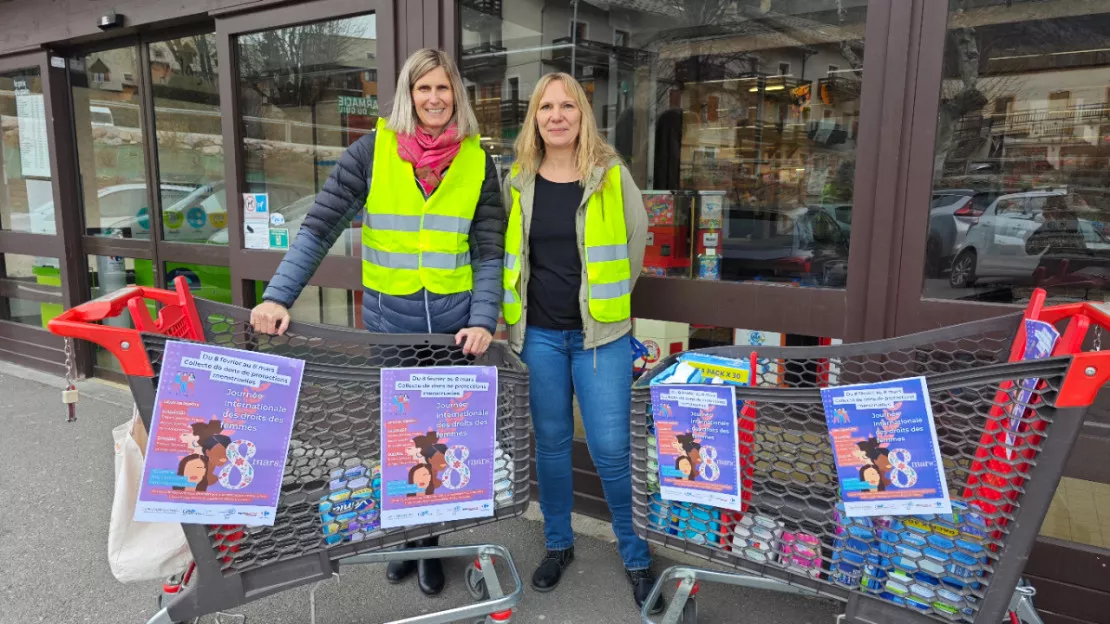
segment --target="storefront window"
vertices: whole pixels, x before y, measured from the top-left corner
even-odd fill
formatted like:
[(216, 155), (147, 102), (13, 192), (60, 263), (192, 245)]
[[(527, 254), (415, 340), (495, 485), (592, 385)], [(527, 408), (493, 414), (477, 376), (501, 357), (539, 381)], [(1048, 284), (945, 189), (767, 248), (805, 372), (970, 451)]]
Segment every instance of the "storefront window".
[(968, 9), (962, 1), (952, 0), (944, 60), (934, 165), (934, 187), (930, 205), (924, 293), (926, 297), (1011, 303), (1025, 302), (1034, 287), (1045, 288), (1054, 300), (1106, 300), (1110, 288), (1110, 200), (1105, 181), (1110, 162), (1110, 63), (1106, 34), (1110, 26), (1110, 8), (1062, 0), (985, 0)]
[(13, 231), (52, 234), (56, 233), (45, 106), (39, 69), (33, 68), (0, 74), (0, 229)]
[[(244, 139), (244, 166), (248, 193), (265, 194), (271, 217), (270, 224), (245, 224), (245, 246), (257, 249), (284, 249), (298, 230), (319, 191), (344, 150), (375, 127), (378, 111), (376, 16), (370, 15), (261, 32), (243, 36), (238, 40), (240, 81), (239, 100)], [(353, 229), (347, 230), (330, 252), (339, 255), (359, 255), (362, 249)]]
[[(138, 47), (128, 46), (81, 56), (71, 72), (76, 138), (82, 187), (85, 235), (135, 239), (150, 239), (150, 202), (146, 179), (146, 160), (144, 152), (138, 77)], [(177, 181), (160, 185), (162, 205), (172, 205), (195, 191), (195, 185)]]
[(574, 2), (567, 0), (526, 0), (508, 4), (459, 1), (462, 36), (460, 63), (482, 128), (483, 142), (506, 173), (513, 160), (512, 144), (522, 124), (531, 91), (541, 76), (552, 71), (572, 72), (584, 84), (601, 132), (625, 159), (644, 194), (651, 226), (644, 270), (646, 274), (712, 280), (785, 282), (806, 286), (843, 287), (846, 282), (867, 1), (821, 0), (803, 3), (744, 3), (691, 0), (670, 3)]
[[(38, 293), (53, 293), (61, 297), (61, 278), (58, 260), (54, 258), (47, 258), (16, 254), (6, 253), (0, 255), (0, 279), (17, 282), (19, 288)], [(45, 327), (45, 323), (55, 317), (63, 311), (63, 305), (59, 303), (44, 303), (13, 297), (0, 297), (0, 319), (19, 323)]]
[(180, 276), (185, 278), (191, 293), (197, 297), (228, 304), (232, 303), (231, 282), (230, 268), (223, 266), (204, 265), (195, 263), (169, 262), (165, 265), (165, 282), (167, 288), (174, 288), (174, 280)]
[[(362, 299), (362, 292), (314, 286), (306, 286), (290, 310), (290, 316), (293, 321), (357, 328), (363, 328), (361, 313)], [(267, 283), (255, 282), (259, 285), (258, 294), (259, 301)]]
[[(174, 242), (227, 244), (227, 220), (223, 146), (215, 36), (206, 34), (150, 44), (150, 81), (154, 94), (154, 123), (157, 139), (158, 175), (163, 188), (182, 186), (195, 189), (181, 199), (162, 205), (163, 239)], [(149, 227), (149, 213), (140, 213), (141, 226)]]
[[(151, 261), (117, 256), (106, 256), (88, 255), (88, 261), (90, 292), (90, 299), (101, 297), (131, 285), (154, 286), (153, 265)], [(111, 353), (97, 345), (95, 359), (96, 366), (118, 372), (123, 372), (119, 362)], [(106, 325), (129, 328), (134, 326), (128, 313), (124, 313), (116, 317), (106, 318), (102, 323)], [(150, 303), (151, 314), (157, 312)]]

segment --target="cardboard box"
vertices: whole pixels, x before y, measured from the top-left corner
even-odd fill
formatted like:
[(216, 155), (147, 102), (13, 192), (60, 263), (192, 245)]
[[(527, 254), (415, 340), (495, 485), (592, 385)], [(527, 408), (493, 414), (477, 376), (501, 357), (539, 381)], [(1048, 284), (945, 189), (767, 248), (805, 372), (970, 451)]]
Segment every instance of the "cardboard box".
[(633, 336), (647, 347), (650, 355), (641, 362), (647, 368), (651, 368), (658, 364), (662, 359), (672, 354), (687, 351), (689, 342), (689, 324), (681, 323), (638, 318), (633, 320)]

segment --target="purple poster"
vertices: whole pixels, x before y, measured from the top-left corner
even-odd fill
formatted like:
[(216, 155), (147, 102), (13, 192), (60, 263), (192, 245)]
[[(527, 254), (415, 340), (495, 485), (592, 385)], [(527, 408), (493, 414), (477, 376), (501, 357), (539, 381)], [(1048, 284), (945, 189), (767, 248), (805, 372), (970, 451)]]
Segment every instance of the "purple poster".
[(303, 374), (304, 361), (278, 356), (195, 343), (167, 341), (160, 375), (141, 486), (134, 517), (135, 521), (213, 524), (273, 525)]
[(493, 516), (493, 463), (496, 444), (497, 372), (496, 367), (429, 367), (417, 368), (382, 369), (381, 389), (382, 478), (383, 482), (381, 527), (390, 528)]
[[(1037, 360), (1050, 357), (1060, 336), (1054, 326), (1039, 320), (1025, 319), (1026, 343), (1022, 360)], [(1015, 443), (1015, 437), (1013, 432), (1019, 431), (1026, 410), (1025, 406), (1029, 405), (1038, 384), (1041, 380), (1034, 378), (1022, 380), (1016, 400), (1006, 409), (1009, 416), (1007, 427), (1006, 440), (1007, 446), (1012, 447)], [(1012, 448), (1007, 450), (1007, 458), (1012, 460), (1015, 454)]]
[(660, 474), (660, 494), (664, 500), (690, 502), (741, 511), (741, 487), (735, 387), (730, 385), (658, 385), (651, 388), (653, 413)]

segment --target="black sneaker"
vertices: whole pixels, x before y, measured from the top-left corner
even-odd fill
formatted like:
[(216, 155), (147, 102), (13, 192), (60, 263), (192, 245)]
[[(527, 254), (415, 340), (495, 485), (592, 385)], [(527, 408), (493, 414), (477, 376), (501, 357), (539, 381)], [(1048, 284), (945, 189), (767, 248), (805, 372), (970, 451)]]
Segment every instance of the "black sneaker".
[[(647, 569), (640, 570), (626, 570), (626, 575), (633, 588), (633, 594), (637, 607), (642, 608), (645, 602), (649, 596), (656, 582), (655, 576)], [(654, 615), (660, 613), (664, 610), (664, 602), (661, 594), (650, 608), (649, 613)]]
[(555, 589), (561, 578), (563, 572), (574, 558), (574, 549), (573, 547), (563, 550), (549, 550), (533, 574), (531, 585), (533, 589), (539, 592), (549, 592)]

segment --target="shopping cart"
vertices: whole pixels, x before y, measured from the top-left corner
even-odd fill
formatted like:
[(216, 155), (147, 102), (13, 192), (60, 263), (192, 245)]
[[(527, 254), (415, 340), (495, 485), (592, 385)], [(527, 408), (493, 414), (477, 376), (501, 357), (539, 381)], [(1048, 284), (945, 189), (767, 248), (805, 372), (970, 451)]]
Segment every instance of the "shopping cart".
[[(736, 388), (742, 497), (740, 513), (660, 499), (649, 383), (679, 357), (667, 358), (635, 384), (633, 392), (632, 443), (635, 528), (647, 541), (709, 560), (729, 572), (679, 566), (665, 571), (645, 604), (652, 604), (665, 585), (678, 587), (662, 622), (695, 623), (699, 580), (835, 599), (848, 603), (839, 620), (852, 624), (900, 622), (1040, 623), (1031, 601), (1034, 591), (1020, 578), (1090, 404), (1110, 376), (1110, 353), (1098, 351), (1102, 330), (1110, 327), (1110, 305), (1089, 303), (1044, 307), (1044, 291), (1035, 291), (1027, 312), (886, 340), (826, 347), (765, 348), (719, 347), (698, 352), (747, 360), (754, 371), (752, 386)], [(847, 518), (839, 506), (839, 487), (819, 388), (915, 377), (926, 376), (954, 516)], [(1025, 319), (1040, 319), (1062, 332), (1049, 358), (1024, 361)], [(1094, 325), (1094, 352), (1082, 351), (1090, 325)], [(1040, 380), (1028, 395), (1019, 387)]]
[[(508, 622), (523, 593), (522, 581), (506, 547), (492, 544), (384, 551), (393, 546), (522, 515), (529, 501), (529, 387), (526, 367), (503, 345), (495, 342), (481, 359), (465, 356), (451, 336), (387, 335), (294, 322), (282, 337), (254, 333), (249, 323), (249, 310), (192, 297), (183, 276), (174, 281), (174, 290), (130, 287), (68, 310), (48, 324), (54, 334), (96, 343), (114, 355), (123, 367), (142, 419), (149, 430), (162, 355), (167, 339), (184, 339), (302, 359), (307, 362), (274, 526), (182, 525), (195, 563), (179, 581), (167, 584), (162, 607), (148, 624), (167, 624), (227, 610), (297, 586), (315, 584), (310, 595), (310, 620), (315, 621), (315, 586), (338, 575), (340, 565), (460, 557), (473, 561), (465, 571), (466, 586), (478, 603), (405, 619), (405, 623), (434, 624), (459, 621)], [(497, 441), (508, 463), (500, 468), (504, 483), (497, 493), (493, 517), (377, 531), (356, 542), (326, 544), (318, 502), (329, 493), (329, 476), (333, 471), (373, 464), (380, 459), (380, 371), (381, 367), (490, 365), (498, 367)], [(97, 324), (120, 315), (127, 309), (136, 329)], [(495, 559), (511, 579), (512, 591), (503, 590)]]

